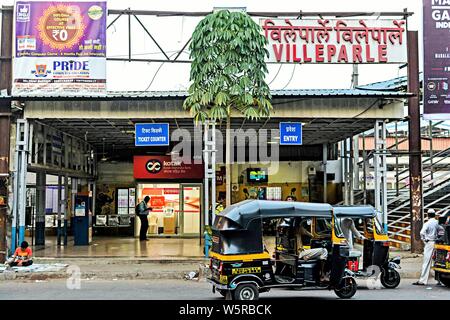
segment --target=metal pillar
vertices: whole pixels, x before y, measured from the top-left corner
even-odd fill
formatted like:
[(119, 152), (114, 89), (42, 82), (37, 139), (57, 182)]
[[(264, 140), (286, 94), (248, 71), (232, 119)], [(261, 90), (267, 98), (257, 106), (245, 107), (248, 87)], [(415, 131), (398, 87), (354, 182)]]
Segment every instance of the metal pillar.
[(45, 218), (46, 196), (46, 172), (42, 171), (38, 171), (36, 174), (36, 210), (35, 235), (36, 239), (34, 244), (41, 246), (45, 245)]
[(352, 185), (354, 190), (360, 190), (359, 166), (358, 161), (359, 163), (359, 135), (355, 135), (357, 136), (354, 136), (352, 141), (353, 143), (353, 150), (352, 154), (353, 166), (352, 164), (353, 171), (352, 173), (353, 181)]
[(58, 205), (57, 212), (57, 245), (60, 246), (61, 244), (61, 239), (62, 235), (61, 228), (61, 216), (62, 196), (62, 176), (58, 174), (58, 182), (57, 199), (58, 197), (57, 204)]
[(367, 162), (367, 154), (365, 146), (365, 142), (366, 142), (365, 138), (365, 133), (363, 133), (362, 136), (362, 150), (363, 170), (363, 204), (367, 204), (367, 167), (368, 169)]
[[(29, 132), (28, 123), (26, 119), (18, 119), (16, 126), (16, 147), (14, 172), (14, 184), (13, 207), (12, 236), (11, 247), (11, 251), (14, 251), (17, 245), (17, 240), (19, 244), (25, 239), (25, 218), (26, 196), (26, 180), (28, 148)], [(16, 239), (18, 234), (18, 240)]]
[(350, 205), (354, 205), (354, 183), (353, 179), (354, 169), (354, 163), (353, 154), (354, 150), (353, 143), (353, 138), (351, 137), (347, 138), (347, 142), (348, 148), (347, 146), (348, 158), (347, 156), (348, 162), (348, 170), (347, 175), (348, 173), (348, 178), (349, 197), (349, 201)]
[(323, 202), (326, 203), (327, 201), (327, 163), (328, 147), (327, 143), (324, 143), (323, 146), (323, 163), (322, 161), (324, 175), (323, 180)]
[(63, 234), (64, 238), (63, 239), (63, 245), (67, 247), (67, 235), (68, 229), (67, 231), (68, 225), (69, 213), (69, 209), (68, 205), (69, 201), (69, 178), (67, 174), (66, 174), (64, 178), (64, 217)]
[[(11, 124), (10, 120), (11, 114), (11, 106), (10, 102), (4, 101), (0, 101), (0, 263), (4, 262), (8, 254), (7, 233), (7, 219), (9, 211), (8, 200), (8, 187), (10, 183), (10, 167), (10, 148)], [(2, 9), (11, 9), (2, 11), (1, 28), (1, 33), (0, 56), (5, 58), (0, 59), (0, 90), (6, 90), (10, 95), (11, 91), (12, 62), (10, 57), (12, 52), (13, 18), (13, 6), (2, 6)]]
[(375, 146), (374, 161), (375, 189), (375, 209), (382, 212), (383, 218), (383, 226), (385, 231), (387, 232), (387, 179), (386, 152), (386, 126), (384, 120), (376, 120), (374, 130), (374, 142)]
[[(211, 122), (206, 122), (204, 125), (204, 141), (205, 145), (204, 152), (205, 187), (205, 209), (205, 225), (212, 225), (214, 221), (215, 210), (216, 204), (216, 178), (215, 174), (216, 158), (215, 131), (215, 123)], [(211, 221), (209, 218), (209, 208), (211, 208), (212, 216)]]
[(433, 185), (434, 174), (433, 161), (433, 127), (432, 120), (430, 120), (429, 123), (429, 136), (430, 154), (430, 175), (431, 181), (432, 181), (430, 186), (432, 187)]
[(347, 163), (346, 156), (347, 154), (346, 149), (347, 149), (345, 140), (344, 140), (342, 141), (341, 142), (341, 165), (342, 179), (344, 184), (343, 189), (343, 203), (346, 205), (350, 204), (349, 203), (348, 190), (347, 169)]
[(231, 161), (232, 163), (231, 155), (233, 147), (231, 144), (231, 120), (230, 115), (227, 120), (226, 133), (226, 162), (225, 160), (226, 175), (225, 179), (226, 185), (226, 205), (227, 207), (231, 205), (231, 186), (232, 182)]
[(408, 55), (408, 91), (414, 95), (408, 98), (409, 136), (409, 160), (410, 182), (411, 225), (411, 253), (420, 253), (423, 249), (423, 244), (420, 238), (420, 233), (423, 223), (423, 199), (422, 176), (421, 138), (420, 127), (419, 92), (419, 76), (418, 53), (418, 31), (408, 31), (407, 35)]
[[(75, 197), (78, 191), (78, 179), (72, 177), (71, 180), (71, 209), (73, 213), (73, 211), (75, 207)], [(65, 244), (67, 244), (67, 233), (66, 231), (64, 242), (65, 240)], [(69, 215), (67, 211), (66, 214), (66, 215), (68, 219)]]
[[(204, 123), (204, 147), (203, 154), (205, 175), (204, 182), (204, 205), (205, 225), (211, 225), (214, 223), (216, 203), (216, 176), (215, 169), (216, 165), (215, 122), (208, 121)], [(205, 255), (208, 256), (208, 235), (205, 234)], [(209, 214), (211, 209), (211, 219), (210, 221)], [(211, 184), (211, 190), (209, 189)]]

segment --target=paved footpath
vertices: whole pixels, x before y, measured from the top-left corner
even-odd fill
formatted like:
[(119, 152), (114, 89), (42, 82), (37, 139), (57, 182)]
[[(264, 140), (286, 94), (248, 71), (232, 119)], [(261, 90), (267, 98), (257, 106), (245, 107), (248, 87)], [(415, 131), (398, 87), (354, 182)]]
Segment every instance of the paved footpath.
[[(0, 281), (0, 300), (18, 300), (22, 299), (37, 300), (128, 300), (141, 299), (156, 300), (215, 300), (222, 299), (219, 294), (212, 294), (211, 285), (204, 281), (163, 279), (147, 280), (82, 280), (79, 289), (69, 289), (67, 279), (54, 279), (52, 280)], [(430, 279), (429, 286), (423, 287), (418, 287), (411, 285), (416, 279), (403, 279), (398, 289), (369, 289), (364, 281), (358, 281), (359, 289), (353, 299), (358, 300), (432, 300), (439, 299), (450, 300), (450, 288), (436, 286), (434, 280)], [(261, 300), (283, 298), (300, 300), (317, 299), (338, 299), (333, 291), (323, 290), (308, 290), (273, 290), (260, 296)], [(69, 282), (69, 287), (73, 287), (74, 282)]]

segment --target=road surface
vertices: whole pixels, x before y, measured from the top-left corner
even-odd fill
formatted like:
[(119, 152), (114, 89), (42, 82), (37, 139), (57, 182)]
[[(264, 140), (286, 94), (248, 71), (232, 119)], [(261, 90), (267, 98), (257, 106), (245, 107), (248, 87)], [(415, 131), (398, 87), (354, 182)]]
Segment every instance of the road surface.
[[(218, 300), (223, 298), (217, 293), (213, 294), (211, 290), (211, 285), (203, 281), (181, 280), (88, 280), (81, 280), (81, 282), (68, 282), (64, 279), (43, 281), (0, 281), (0, 300), (18, 300), (22, 299), (33, 300), (37, 299), (42, 300), (125, 300), (132, 299), (141, 300), (145, 299), (152, 300)], [(417, 279), (403, 279), (398, 289), (368, 289), (367, 283), (359, 281), (359, 289), (353, 299), (358, 300), (430, 300), (441, 299), (450, 300), (450, 288), (436, 286), (434, 280), (430, 280), (429, 286), (423, 287), (412, 286), (412, 283)], [(323, 290), (282, 290), (278, 289), (260, 295), (260, 300), (271, 299), (297, 299), (301, 300), (316, 299), (338, 299), (333, 291)]]

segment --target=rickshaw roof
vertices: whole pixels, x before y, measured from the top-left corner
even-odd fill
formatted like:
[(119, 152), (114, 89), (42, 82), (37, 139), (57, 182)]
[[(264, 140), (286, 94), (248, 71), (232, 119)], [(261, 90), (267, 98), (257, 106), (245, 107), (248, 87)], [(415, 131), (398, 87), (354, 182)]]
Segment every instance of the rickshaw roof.
[(376, 212), (373, 206), (369, 205), (353, 205), (349, 206), (343, 205), (341, 206), (333, 206), (333, 212), (335, 216), (339, 218), (343, 217), (358, 218), (370, 217), (374, 217), (376, 216)]
[(246, 200), (229, 206), (216, 216), (220, 217), (224, 217), (236, 223), (245, 229), (249, 222), (255, 219), (292, 217), (320, 217), (331, 218), (332, 214), (332, 206), (328, 204), (324, 203), (291, 202), (287, 201), (256, 200)]

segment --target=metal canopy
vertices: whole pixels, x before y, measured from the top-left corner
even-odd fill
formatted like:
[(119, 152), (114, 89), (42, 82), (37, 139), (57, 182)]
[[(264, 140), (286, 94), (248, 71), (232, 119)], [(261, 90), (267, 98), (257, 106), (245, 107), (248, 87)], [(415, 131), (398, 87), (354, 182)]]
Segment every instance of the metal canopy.
[(346, 217), (353, 218), (374, 217), (376, 216), (376, 212), (374, 207), (370, 205), (366, 205), (362, 206), (333, 206), (333, 213), (336, 217), (341, 218)]
[[(332, 214), (332, 206), (328, 204), (324, 203), (292, 202), (282, 201), (254, 200), (246, 200), (228, 207), (218, 215), (214, 227), (217, 229), (223, 230), (222, 222), (220, 217), (224, 217), (232, 221), (245, 229), (251, 221), (257, 219), (272, 218), (295, 217), (320, 217), (331, 218)], [(232, 229), (235, 229), (234, 225)]]
[[(93, 119), (85, 118), (71, 119), (60, 118), (56, 119), (39, 119), (37, 121), (67, 133), (81, 139), (85, 139), (99, 151), (101, 151), (104, 143), (106, 153), (110, 153), (115, 151), (135, 149), (134, 142), (134, 123), (156, 122), (169, 123), (171, 134), (176, 128), (186, 129), (191, 133), (191, 137), (203, 140), (201, 135), (195, 137), (194, 132), (195, 125), (192, 119), (169, 119), (165, 118), (157, 119)], [(303, 145), (312, 145), (326, 143), (334, 143), (353, 135), (373, 128), (374, 120), (362, 118), (350, 119), (293, 118), (289, 119), (283, 118), (271, 118), (267, 120), (253, 121), (236, 118), (232, 118), (231, 128), (236, 130), (240, 129), (245, 130), (252, 129), (257, 130), (262, 129), (277, 130), (281, 121), (303, 122)], [(225, 131), (226, 123), (216, 126), (225, 135)], [(161, 149), (169, 151), (166, 147)]]

